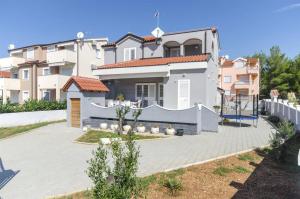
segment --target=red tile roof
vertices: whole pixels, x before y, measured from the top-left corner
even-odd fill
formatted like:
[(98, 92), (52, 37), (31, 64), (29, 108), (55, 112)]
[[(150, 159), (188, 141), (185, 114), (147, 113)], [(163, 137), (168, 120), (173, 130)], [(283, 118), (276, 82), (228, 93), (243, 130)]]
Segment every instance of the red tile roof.
[(63, 89), (63, 90), (65, 93), (72, 84), (73, 83), (75, 83), (77, 87), (78, 87), (80, 91), (98, 92), (108, 92), (109, 90), (100, 80), (91, 78), (75, 76), (74, 76), (70, 78), (64, 86)]
[[(252, 66), (256, 66), (256, 64), (257, 64), (259, 60), (256, 58), (246, 58), (247, 60), (247, 65)], [(231, 60), (225, 60), (223, 64), (221, 65), (224, 66), (233, 66), (233, 61)]]
[(188, 56), (175, 57), (159, 58), (150, 58), (134, 60), (123, 62), (121, 62), (113, 64), (109, 64), (98, 67), (98, 69), (103, 69), (118, 68), (135, 67), (152, 66), (161, 65), (165, 65), (173, 63), (195, 62), (201, 62), (209, 60), (210, 54), (200, 54), (202, 55)]
[(11, 73), (8, 71), (0, 71), (0, 78), (10, 78), (11, 77)]
[(157, 38), (151, 35), (147, 35), (149, 36), (145, 36), (141, 37), (143, 38), (145, 42), (149, 42), (157, 40), (155, 39)]

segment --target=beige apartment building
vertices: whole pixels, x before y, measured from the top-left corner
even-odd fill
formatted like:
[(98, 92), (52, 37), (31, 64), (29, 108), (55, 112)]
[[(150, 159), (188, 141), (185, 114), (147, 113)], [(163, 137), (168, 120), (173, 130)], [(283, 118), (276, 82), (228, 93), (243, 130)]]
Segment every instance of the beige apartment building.
[(33, 99), (53, 101), (61, 101), (66, 99), (66, 93), (62, 91), (62, 88), (67, 81), (71, 76), (76, 76), (93, 77), (92, 72), (93, 67), (104, 64), (104, 53), (101, 46), (107, 43), (107, 38), (96, 38), (92, 39), (70, 40), (46, 44), (38, 44), (9, 50), (9, 59), (18, 60), (18, 63), (14, 63), (10, 69), (11, 74), (11, 78), (0, 78), (0, 90), (2, 85), (3, 101), (5, 102), (7, 97), (13, 102), (23, 103), (25, 101), (29, 99)]

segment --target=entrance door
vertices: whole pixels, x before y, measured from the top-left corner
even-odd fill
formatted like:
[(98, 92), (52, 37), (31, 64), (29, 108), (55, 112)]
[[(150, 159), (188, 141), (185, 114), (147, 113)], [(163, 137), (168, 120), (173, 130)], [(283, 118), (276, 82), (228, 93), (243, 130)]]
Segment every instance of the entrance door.
[(72, 98), (71, 101), (71, 125), (72, 127), (76, 127), (80, 128), (80, 99), (76, 98)]
[(181, 79), (183, 80), (178, 80), (178, 109), (185, 109), (190, 107), (190, 80), (186, 79)]

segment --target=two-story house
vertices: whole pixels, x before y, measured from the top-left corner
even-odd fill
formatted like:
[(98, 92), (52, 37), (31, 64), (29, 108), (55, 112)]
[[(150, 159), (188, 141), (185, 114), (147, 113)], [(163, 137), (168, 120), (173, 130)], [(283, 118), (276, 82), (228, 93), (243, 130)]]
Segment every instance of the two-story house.
[(165, 33), (159, 37), (151, 36), (140, 36), (129, 33), (114, 42), (103, 45), (104, 51), (104, 65), (101, 65), (92, 72), (111, 90), (106, 95), (106, 101), (111, 104), (111, 100), (115, 100), (118, 96), (122, 95), (127, 100), (133, 102), (141, 101), (144, 107), (156, 103), (168, 109), (184, 109), (189, 108), (198, 103), (211, 107), (216, 105), (218, 80), (218, 70), (219, 38), (217, 28), (205, 28), (178, 32)]
[(18, 99), (19, 104), (30, 99), (47, 100), (51, 101), (55, 100), (59, 101), (64, 100), (66, 96), (62, 89), (63, 86), (71, 76), (95, 77), (92, 74), (92, 68), (96, 66), (104, 63), (104, 52), (101, 46), (107, 43), (107, 38), (93, 38), (95, 39), (69, 40), (46, 44), (41, 44), (12, 49), (9, 50), (10, 58), (16, 58), (23, 59), (23, 61), (11, 69), (12, 79), (18, 79), (19, 89), (9, 96), (14, 99)]
[(238, 58), (234, 60), (227, 59), (224, 57), (220, 57), (219, 80), (219, 87), (225, 90), (225, 96), (234, 96), (239, 94), (244, 95), (259, 95), (259, 81), (260, 75), (259, 73), (260, 69), (259, 60), (256, 58)]

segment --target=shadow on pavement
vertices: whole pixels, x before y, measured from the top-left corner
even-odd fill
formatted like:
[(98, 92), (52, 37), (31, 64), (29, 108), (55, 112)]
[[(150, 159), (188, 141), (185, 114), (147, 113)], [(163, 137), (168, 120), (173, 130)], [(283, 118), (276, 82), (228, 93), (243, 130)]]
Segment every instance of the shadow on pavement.
[(0, 157), (0, 191), (16, 174), (20, 171), (14, 171), (10, 169), (8, 170), (5, 169), (3, 165), (2, 159)]

